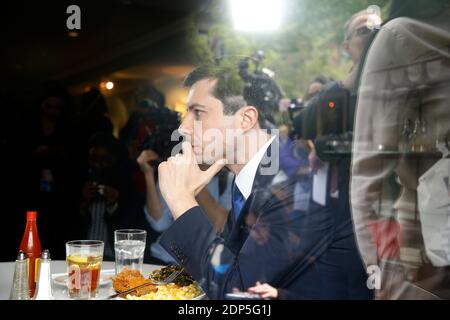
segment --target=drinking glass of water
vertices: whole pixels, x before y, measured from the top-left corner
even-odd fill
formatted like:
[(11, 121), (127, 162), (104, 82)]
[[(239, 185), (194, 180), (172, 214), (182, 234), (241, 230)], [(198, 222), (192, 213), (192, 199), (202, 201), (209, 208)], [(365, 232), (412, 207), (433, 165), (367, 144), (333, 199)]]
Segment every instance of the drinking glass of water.
[(142, 274), (142, 267), (144, 255), (146, 240), (146, 230), (130, 229), (123, 229), (121, 230), (116, 230), (114, 234), (115, 238), (115, 264), (116, 274), (120, 273), (124, 268), (139, 270)]

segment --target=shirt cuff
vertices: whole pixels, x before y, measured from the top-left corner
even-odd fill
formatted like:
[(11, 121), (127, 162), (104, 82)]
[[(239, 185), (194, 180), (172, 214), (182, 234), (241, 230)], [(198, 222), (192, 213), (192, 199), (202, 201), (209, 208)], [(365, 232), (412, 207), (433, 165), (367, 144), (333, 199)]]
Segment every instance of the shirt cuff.
[(154, 230), (158, 232), (162, 232), (168, 229), (172, 223), (173, 219), (170, 213), (165, 211), (167, 210), (163, 210), (162, 216), (157, 220), (151, 216), (146, 205), (144, 205), (144, 213), (147, 221)]

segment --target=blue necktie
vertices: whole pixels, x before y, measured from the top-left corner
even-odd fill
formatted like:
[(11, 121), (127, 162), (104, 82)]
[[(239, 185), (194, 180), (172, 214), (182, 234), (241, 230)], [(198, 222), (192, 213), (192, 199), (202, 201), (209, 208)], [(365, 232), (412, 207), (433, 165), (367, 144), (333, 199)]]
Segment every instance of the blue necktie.
[(245, 199), (244, 197), (237, 186), (235, 182), (233, 182), (232, 199), (233, 207), (232, 209), (235, 220), (237, 220), (245, 203)]

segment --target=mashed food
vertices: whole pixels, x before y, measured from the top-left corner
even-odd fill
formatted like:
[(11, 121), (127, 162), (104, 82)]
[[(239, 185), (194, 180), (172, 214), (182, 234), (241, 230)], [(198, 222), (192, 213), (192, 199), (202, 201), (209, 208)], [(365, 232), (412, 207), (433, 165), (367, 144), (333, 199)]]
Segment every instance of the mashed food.
[(171, 284), (157, 286), (157, 290), (144, 295), (138, 297), (130, 294), (126, 296), (126, 299), (131, 300), (186, 300), (193, 299), (203, 294), (202, 290), (194, 283), (187, 286), (179, 286), (173, 283), (169, 283)]

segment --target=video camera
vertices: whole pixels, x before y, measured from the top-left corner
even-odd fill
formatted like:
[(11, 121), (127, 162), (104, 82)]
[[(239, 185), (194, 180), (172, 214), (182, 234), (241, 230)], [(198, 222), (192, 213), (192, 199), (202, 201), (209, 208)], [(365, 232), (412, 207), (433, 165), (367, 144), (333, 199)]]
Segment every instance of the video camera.
[(344, 155), (350, 155), (351, 151), (353, 124), (356, 101), (356, 96), (351, 95), (349, 90), (343, 87), (340, 82), (334, 81), (325, 85), (321, 91), (304, 105), (302, 109), (293, 120), (293, 127), (295, 135), (299, 138), (314, 140), (319, 157), (325, 161), (331, 161), (334, 153), (340, 157)]
[(288, 109), (289, 119), (290, 119), (292, 123), (296, 117), (303, 111), (305, 107), (305, 103), (296, 99), (290, 99), (290, 103)]
[[(356, 101), (356, 96), (351, 94), (349, 90), (343, 87), (341, 82), (333, 81), (324, 85), (322, 90), (307, 102), (300, 102), (292, 98), (288, 110), (290, 118), (293, 124), (293, 133), (296, 138), (314, 140), (318, 156), (325, 161), (340, 159), (344, 156), (348, 157), (351, 153), (352, 135)], [(279, 87), (273, 79), (273, 72), (261, 67), (264, 56), (263, 51), (258, 51), (251, 57), (243, 59), (238, 64), (240, 77), (246, 82), (243, 94), (247, 103), (258, 107), (268, 121), (275, 123), (274, 116), (279, 110), (279, 102), (283, 96)], [(255, 72), (249, 73), (250, 61), (255, 62)]]
[[(274, 125), (274, 115), (279, 109), (278, 104), (282, 96), (281, 90), (272, 78), (274, 74), (273, 72), (265, 68), (261, 68), (261, 65), (264, 58), (264, 52), (260, 50), (255, 53), (252, 57), (248, 57), (241, 60), (238, 65), (239, 71), (239, 75), (245, 83), (243, 95), (244, 98), (248, 104), (259, 108), (263, 117)], [(250, 64), (250, 60), (255, 63), (255, 71), (252, 73), (249, 72)]]
[(146, 150), (150, 149), (157, 153), (162, 161), (170, 157), (172, 149), (178, 144), (178, 141), (172, 141), (172, 133), (178, 129), (180, 124), (180, 118), (179, 113), (173, 111), (166, 107), (159, 107), (156, 103), (149, 99), (145, 99), (140, 102), (140, 106), (145, 108), (145, 111), (143, 115), (143, 121), (146, 121), (145, 128), (146, 132), (145, 137), (141, 145), (141, 150)]

